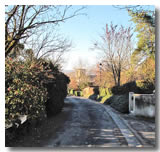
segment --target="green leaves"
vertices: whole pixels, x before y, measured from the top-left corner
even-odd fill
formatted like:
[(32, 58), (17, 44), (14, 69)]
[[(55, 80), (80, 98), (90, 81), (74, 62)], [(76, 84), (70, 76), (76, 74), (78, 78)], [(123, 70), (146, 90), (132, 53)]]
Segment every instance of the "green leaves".
[(5, 118), (6, 116), (6, 123), (12, 123), (17, 119), (19, 115), (28, 115), (28, 117), (32, 119), (33, 118), (39, 117), (42, 112), (44, 112), (45, 108), (45, 103), (47, 99), (47, 89), (42, 85), (41, 81), (42, 81), (38, 74), (39, 71), (41, 67), (39, 66), (34, 66), (34, 70), (33, 68), (28, 68), (29, 64), (24, 62), (14, 60), (10, 58), (6, 58), (5, 67), (5, 76), (6, 74), (5, 80), (6, 84), (5, 93), (5, 98), (6, 102), (5, 106), (6, 112)]
[[(16, 59), (6, 58), (5, 65), (5, 80), (6, 84), (5, 89), (5, 107), (6, 111), (5, 116), (6, 120), (6, 124), (14, 124), (15, 121), (17, 121), (19, 116), (23, 115), (27, 115), (28, 120), (29, 119), (33, 119), (41, 117), (45, 117), (46, 108), (46, 102), (50, 96), (53, 100), (57, 105), (53, 108), (56, 112), (58, 105), (59, 105), (60, 109), (63, 105), (61, 100), (66, 94), (65, 92), (67, 88), (67, 85), (66, 85), (69, 81), (68, 77), (67, 77), (62, 73), (58, 71), (57, 67), (55, 67), (46, 61), (41, 59), (42, 60), (38, 60), (28, 61), (30, 60), (21, 61)], [(53, 95), (54, 93), (57, 98), (57, 100), (55, 101)], [(55, 86), (55, 88), (51, 87), (54, 90), (50, 90), (50, 86)]]
[(136, 12), (129, 10), (129, 13), (132, 18), (132, 20), (136, 25), (135, 31), (138, 32), (137, 36), (138, 40), (137, 47), (134, 51), (131, 57), (131, 63), (135, 65), (135, 67), (138, 67), (136, 71), (138, 77), (137, 78), (141, 80), (144, 80), (150, 84), (154, 85), (155, 83), (155, 11), (149, 11), (142, 10), (138, 12)]
[(135, 31), (138, 32), (137, 38), (138, 38), (137, 50), (136, 48), (135, 52), (144, 52), (145, 56), (148, 57), (153, 57), (151, 58), (155, 59), (155, 12), (153, 11), (147, 11), (141, 10), (140, 12), (136, 12), (129, 10), (129, 15), (133, 18), (131, 19), (136, 25)]

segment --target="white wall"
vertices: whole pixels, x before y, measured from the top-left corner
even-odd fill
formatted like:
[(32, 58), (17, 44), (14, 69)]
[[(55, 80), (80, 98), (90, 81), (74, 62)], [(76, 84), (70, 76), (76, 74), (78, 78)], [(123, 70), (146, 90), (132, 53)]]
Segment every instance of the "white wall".
[(135, 94), (132, 92), (130, 92), (129, 95), (129, 109), (130, 113), (131, 113), (137, 116), (153, 117), (155, 117), (155, 94)]

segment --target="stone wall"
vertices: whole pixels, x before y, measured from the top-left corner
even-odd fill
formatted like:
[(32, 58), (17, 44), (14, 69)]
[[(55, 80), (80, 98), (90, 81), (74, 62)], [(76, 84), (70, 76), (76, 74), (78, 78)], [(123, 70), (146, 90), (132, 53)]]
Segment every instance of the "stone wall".
[(129, 95), (129, 109), (130, 113), (131, 113), (137, 116), (153, 117), (155, 117), (155, 94), (134, 94), (134, 92), (130, 92)]

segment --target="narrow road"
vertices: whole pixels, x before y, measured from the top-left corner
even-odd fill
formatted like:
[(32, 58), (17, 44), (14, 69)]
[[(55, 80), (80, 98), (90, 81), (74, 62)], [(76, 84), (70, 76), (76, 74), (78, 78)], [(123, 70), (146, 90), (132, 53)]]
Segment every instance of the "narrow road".
[(64, 110), (66, 113), (66, 110), (69, 114), (67, 118), (63, 124), (53, 137), (49, 140), (45, 146), (48, 147), (129, 147), (141, 147), (140, 143), (132, 133), (119, 118), (117, 114), (113, 112), (108, 107), (99, 103), (97, 103), (91, 100), (78, 97), (67, 97), (65, 101), (65, 105)]

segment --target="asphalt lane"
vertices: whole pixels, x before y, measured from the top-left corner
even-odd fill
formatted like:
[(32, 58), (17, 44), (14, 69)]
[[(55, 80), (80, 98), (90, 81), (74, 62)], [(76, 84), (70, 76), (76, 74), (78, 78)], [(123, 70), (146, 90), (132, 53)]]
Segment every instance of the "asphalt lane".
[(68, 105), (73, 108), (67, 109), (70, 114), (69, 116), (61, 128), (61, 129), (56, 132), (56, 136), (50, 140), (46, 146), (47, 147), (127, 147), (128, 143), (126, 139), (113, 119), (107, 111), (105, 106), (101, 104), (95, 102), (88, 99), (76, 97), (67, 97), (65, 101), (65, 103)]

